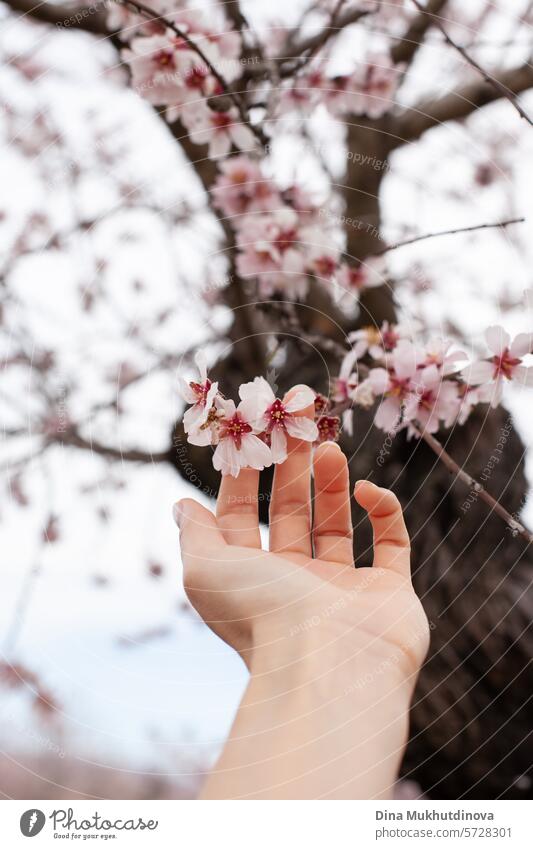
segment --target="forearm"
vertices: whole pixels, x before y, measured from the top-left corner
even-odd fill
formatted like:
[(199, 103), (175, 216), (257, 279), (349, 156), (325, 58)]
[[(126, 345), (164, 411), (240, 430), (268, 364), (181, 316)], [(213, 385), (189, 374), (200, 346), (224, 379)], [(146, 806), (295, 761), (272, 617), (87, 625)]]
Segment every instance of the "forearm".
[(406, 681), (396, 663), (384, 670), (358, 660), (364, 653), (345, 654), (347, 659), (339, 659), (339, 653), (326, 648), (313, 651), (284, 665), (265, 663), (260, 659), (252, 661), (250, 681), (222, 755), (204, 787), (202, 798), (328, 799), (391, 798), (408, 732), (408, 711), (413, 682)]

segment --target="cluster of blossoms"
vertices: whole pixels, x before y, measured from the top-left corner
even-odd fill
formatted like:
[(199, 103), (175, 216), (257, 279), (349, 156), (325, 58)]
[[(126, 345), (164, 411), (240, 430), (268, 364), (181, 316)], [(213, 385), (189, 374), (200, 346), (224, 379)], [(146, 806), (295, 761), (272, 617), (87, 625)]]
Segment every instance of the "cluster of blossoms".
[[(151, 19), (114, 3), (109, 24), (128, 44), (121, 53), (131, 72), (133, 89), (152, 104), (165, 107), (168, 121), (180, 120), (193, 143), (208, 146), (208, 157), (218, 160), (219, 175), (212, 190), (213, 204), (230, 220), (238, 248), (237, 271), (243, 278), (257, 281), (260, 298), (280, 293), (292, 299), (304, 298), (313, 277), (332, 288), (334, 296), (348, 305), (356, 302), (362, 288), (383, 283), (383, 276), (368, 264), (342, 262), (340, 227), (343, 218), (328, 214), (324, 206), (295, 187), (281, 191), (263, 171), (269, 151), (257, 143), (257, 130), (246, 116), (245, 97), (238, 95), (242, 109), (228, 90), (243, 74), (246, 65), (241, 34), (228, 22), (219, 4), (206, 10), (192, 9), (185, 0), (157, 0), (149, 6), (159, 16)], [(256, 86), (267, 114), (281, 118), (296, 111), (307, 116), (321, 104), (334, 116), (353, 114), (377, 118), (391, 108), (400, 70), (387, 55), (369, 56), (352, 74), (332, 76), (325, 64), (317, 61), (290, 78), (265, 90), (264, 74)], [(268, 122), (263, 131), (268, 132), (273, 122)]]
[[(194, 144), (209, 144), (209, 156), (215, 158), (229, 154), (233, 146), (239, 149), (249, 149), (254, 147), (254, 136), (251, 130), (242, 120), (235, 105), (230, 102), (227, 107), (214, 109), (209, 106), (209, 100), (225, 93), (221, 83), (211, 69), (215, 69), (224, 82), (230, 84), (242, 74), (242, 65), (240, 61), (242, 49), (241, 37), (229, 24), (212, 10), (208, 17), (196, 9), (168, 9), (160, 2), (156, 10), (186, 36), (186, 40), (167, 27), (162, 19), (146, 22), (139, 16), (126, 12), (126, 18), (121, 21), (123, 36), (127, 35), (130, 46), (122, 51), (123, 57), (131, 69), (133, 89), (152, 104), (167, 107), (168, 121), (181, 120)], [(199, 54), (193, 47), (198, 46)]]
[[(513, 341), (502, 327), (489, 327), (484, 336), (490, 353), (485, 359), (469, 364), (467, 355), (442, 338), (432, 339), (425, 345), (412, 341), (407, 327), (389, 325), (386, 321), (380, 330), (370, 327), (355, 332), (349, 337), (353, 347), (346, 355), (332, 389), (333, 401), (344, 408), (343, 425), (350, 433), (353, 425), (353, 406), (357, 405), (369, 408), (379, 401), (374, 419), (376, 426), (388, 432), (395, 432), (405, 427), (410, 436), (419, 429), (435, 434), (441, 426), (449, 427), (455, 423), (463, 424), (476, 404), (488, 403), (496, 407), (501, 400), (503, 385), (506, 380), (524, 386), (533, 387), (533, 367), (524, 364), (524, 359), (533, 352), (533, 333), (520, 333)], [(364, 358), (366, 363), (361, 367), (358, 361)]]
[[(238, 476), (240, 469), (248, 467), (260, 470), (274, 463), (283, 463), (287, 457), (287, 436), (315, 443), (338, 439), (341, 423), (348, 433), (352, 432), (355, 406), (370, 408), (376, 405), (375, 425), (391, 434), (405, 428), (409, 437), (421, 430), (434, 434), (443, 425), (463, 424), (475, 406), (483, 403), (497, 406), (501, 398), (503, 384), (506, 380), (533, 388), (533, 367), (524, 364), (524, 359), (533, 353), (533, 333), (521, 333), (514, 340), (500, 327), (490, 327), (485, 335), (490, 354), (482, 360), (466, 365), (467, 355), (442, 338), (436, 338), (423, 345), (411, 341), (406, 327), (384, 323), (381, 329), (365, 328), (351, 335), (352, 347), (343, 360), (339, 376), (333, 381), (330, 399), (306, 387), (297, 387), (283, 400), (277, 397), (265, 378), (259, 377), (240, 386), (238, 407), (219, 392), (218, 383), (209, 381), (204, 354), (197, 354), (196, 361), (200, 374), (198, 381), (180, 381), (180, 395), (190, 406), (184, 416), (184, 428), (191, 445), (214, 446), (213, 466), (224, 475)], [(366, 359), (371, 365), (359, 364), (360, 359)]]
[(296, 186), (282, 192), (270, 177), (264, 175), (260, 162), (243, 153), (228, 159), (219, 165), (220, 172), (212, 190), (213, 203), (230, 222), (236, 233), (237, 254), (237, 269), (242, 278), (257, 281), (259, 294), (265, 298), (279, 291), (290, 298), (305, 297), (311, 277), (332, 288), (335, 295), (350, 294), (355, 300), (363, 288), (383, 285), (383, 266), (370, 262), (356, 266), (342, 261), (336, 216), (328, 214), (324, 207)]
[(239, 389), (240, 404), (236, 405), (234, 401), (226, 398), (219, 392), (218, 383), (209, 381), (204, 355), (200, 352), (196, 358), (200, 380), (188, 382), (180, 380), (180, 395), (191, 406), (184, 415), (184, 427), (189, 442), (194, 445), (205, 446), (216, 446), (213, 456), (213, 466), (224, 475), (238, 476), (241, 468), (250, 468), (261, 470), (273, 463), (283, 463), (287, 457), (287, 436), (313, 442), (319, 440), (319, 431), (314, 415), (304, 415), (305, 411), (314, 406), (315, 393), (307, 387), (296, 388), (285, 400), (276, 397), (273, 390), (264, 378), (258, 376), (251, 382), (242, 384)]
[(395, 65), (388, 54), (370, 56), (350, 74), (331, 76), (323, 66), (316, 66), (307, 70), (284, 84), (277, 108), (278, 118), (295, 111), (301, 115), (311, 115), (319, 105), (324, 105), (335, 118), (348, 115), (365, 116), (374, 119), (379, 118), (389, 111), (394, 102), (394, 98), (403, 68), (399, 65)]

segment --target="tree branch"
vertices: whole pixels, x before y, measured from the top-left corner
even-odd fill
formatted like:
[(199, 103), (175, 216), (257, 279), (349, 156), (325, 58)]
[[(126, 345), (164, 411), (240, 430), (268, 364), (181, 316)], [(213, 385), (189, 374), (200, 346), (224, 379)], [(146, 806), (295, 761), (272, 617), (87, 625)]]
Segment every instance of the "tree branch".
[(391, 49), (391, 57), (395, 63), (405, 63), (410, 64), (413, 60), (419, 48), (423, 42), (427, 32), (435, 23), (435, 18), (441, 14), (447, 4), (448, 0), (429, 0), (426, 6), (412, 22), (402, 37)]
[(533, 534), (523, 524), (518, 521), (492, 496), (486, 491), (482, 485), (457, 464), (440, 443), (433, 435), (411, 423), (411, 426), (417, 437), (423, 439), (451, 473), (455, 475), (477, 494), (479, 498), (490, 507), (491, 512), (495, 513), (503, 519), (514, 535), (521, 535), (529, 544), (533, 543)]
[[(293, 43), (293, 33), (289, 38), (283, 50), (280, 59), (280, 65), (293, 61), (310, 52), (314, 55), (317, 51), (323, 47), (331, 37), (338, 35), (343, 29), (375, 11), (371, 9), (358, 9), (356, 8), (340, 13), (340, 3), (337, 4), (338, 9), (333, 12), (329, 26), (321, 28), (319, 32), (297, 43)], [(283, 75), (287, 75), (288, 71), (284, 70)]]
[(398, 138), (398, 145), (418, 139), (427, 130), (449, 121), (460, 120), (470, 116), (476, 109), (505, 97), (501, 90), (505, 89), (507, 100), (510, 93), (517, 95), (533, 87), (533, 65), (526, 65), (494, 73), (491, 77), (501, 84), (497, 89), (493, 83), (483, 80), (466, 85), (438, 99), (426, 100), (400, 113), (394, 121), (393, 131)]
[(71, 28), (80, 29), (98, 35), (113, 36), (106, 25), (105, 8), (106, 4), (101, 0), (90, 6), (53, 5), (48, 3), (41, 3), (36, 0), (4, 0), (5, 4), (15, 12), (19, 12), (21, 17), (28, 16), (36, 20), (53, 25), (59, 28)]
[(153, 452), (136, 449), (121, 449), (111, 446), (105, 445), (96, 440), (84, 438), (75, 428), (69, 428), (63, 433), (58, 434), (49, 441), (52, 444), (62, 444), (90, 451), (92, 453), (115, 460), (146, 463), (154, 463), (165, 462), (169, 460), (169, 451)]
[[(523, 109), (517, 99), (515, 93), (511, 90), (496, 77), (493, 76), (487, 71), (472, 57), (468, 51), (454, 40), (451, 37), (438, 18), (434, 18), (434, 24), (440, 31), (448, 44), (462, 56), (466, 63), (478, 71), (487, 83), (493, 87), (500, 97), (507, 98), (512, 104), (521, 117), (533, 126), (533, 121)], [(410, 0), (420, 12), (424, 12), (424, 8), (418, 0)]]
[(408, 239), (389, 245), (380, 250), (375, 252), (374, 256), (380, 256), (387, 253), (412, 244), (434, 238), (445, 236), (484, 230), (498, 228), (520, 223), (524, 223), (526, 219), (524, 217), (520, 217), (499, 222), (468, 226), (468, 227), (457, 228), (434, 232), (412, 237)]
[(163, 15), (159, 15), (154, 9), (137, 0), (114, 0), (120, 5), (131, 8), (143, 16), (147, 21), (160, 21), (186, 44), (198, 56), (229, 98), (235, 107), (243, 123), (247, 126), (263, 146), (267, 142), (261, 129), (251, 123), (242, 99), (228, 84), (223, 75), (219, 72), (199, 45), (187, 35), (187, 33)]

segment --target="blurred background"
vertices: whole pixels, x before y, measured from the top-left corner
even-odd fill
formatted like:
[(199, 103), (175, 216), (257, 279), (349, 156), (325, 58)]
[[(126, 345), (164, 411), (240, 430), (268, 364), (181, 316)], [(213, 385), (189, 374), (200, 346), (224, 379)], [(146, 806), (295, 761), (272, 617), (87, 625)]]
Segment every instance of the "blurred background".
[[(0, 5), (0, 329), (3, 480), (0, 519), (0, 794), (15, 798), (185, 798), (193, 796), (227, 733), (247, 677), (242, 662), (201, 623), (184, 596), (171, 506), (179, 497), (194, 496), (210, 505), (213, 491), (193, 465), (172, 454), (172, 432), (183, 411), (177, 392), (177, 374), (191, 374), (191, 355), (201, 345), (214, 362), (224, 348), (232, 311), (219, 295), (226, 283), (225, 249), (204, 188), (178, 137), (155, 110), (128, 87), (128, 74), (120, 62), (116, 39), (36, 20), (19, 3)], [(507, 101), (498, 101), (434, 127), (392, 152), (380, 174), (381, 237), (388, 244), (419, 234), (524, 216), (526, 225), (429, 240), (394, 252), (388, 259), (401, 315), (466, 340), (469, 351), (482, 351), (482, 332), (489, 323), (502, 323), (511, 333), (532, 330), (531, 221), (533, 210), (533, 139), (530, 128)], [(307, 118), (308, 141), (288, 124), (279, 126), (271, 160), (275, 178), (324, 196), (345, 183), (349, 128), (318, 113)], [(452, 33), (489, 67), (528, 64), (532, 48), (532, 3), (449, 3), (446, 18)], [(433, 29), (396, 97), (400, 108), (442, 96), (464, 78), (465, 67)], [(347, 29), (338, 50), (341, 58), (381, 49), (410, 19), (397, 3), (380, 27)], [(525, 455), (527, 480), (531, 481), (531, 395), (509, 388), (504, 399), (522, 441), (506, 479)], [(262, 4), (257, 1), (243, 4), (260, 32), (298, 21), (302, 4)], [(504, 785), (530, 798), (530, 738), (521, 734), (523, 750)], [(520, 473), (519, 515), (533, 526), (533, 506)], [(422, 757), (405, 776), (430, 794), (438, 779), (424, 781)], [(498, 561), (513, 568), (512, 539), (504, 527)], [(459, 677), (449, 682), (439, 704), (449, 706), (463, 686)], [(457, 561), (454, 581), (467, 586), (473, 573)], [(529, 562), (521, 580), (531, 609)], [(504, 740), (511, 711), (493, 727)], [(498, 595), (502, 615), (513, 616), (511, 603)], [(473, 644), (454, 648), (460, 665)], [(529, 645), (517, 668), (529, 669)], [(522, 101), (533, 113), (533, 97), (528, 91)], [(435, 620), (448, 609), (440, 597)]]

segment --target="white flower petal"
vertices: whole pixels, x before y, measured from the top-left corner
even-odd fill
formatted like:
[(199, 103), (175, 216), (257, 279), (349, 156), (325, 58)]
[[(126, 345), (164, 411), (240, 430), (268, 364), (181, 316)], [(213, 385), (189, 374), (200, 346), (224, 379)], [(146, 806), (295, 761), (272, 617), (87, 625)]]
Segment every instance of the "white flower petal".
[(202, 383), (205, 383), (207, 376), (207, 361), (205, 353), (202, 349), (199, 349), (196, 354), (194, 358), (195, 363), (198, 369)]
[(179, 376), (178, 379), (178, 393), (185, 402), (189, 404), (195, 404), (197, 400), (196, 394), (190, 386), (189, 384), (183, 377)]
[(533, 352), (533, 334), (529, 333), (521, 333), (516, 336), (510, 347), (510, 352), (513, 357), (522, 357), (532, 352)]
[(502, 354), (504, 350), (509, 347), (511, 339), (508, 333), (500, 326), (490, 326), (485, 332), (485, 338), (488, 346), (491, 351), (498, 356)]
[(271, 443), (272, 463), (283, 463), (287, 458), (287, 438), (284, 429), (280, 427), (275, 427), (271, 434)]
[(231, 475), (236, 478), (240, 471), (241, 465), (237, 450), (233, 439), (229, 438), (224, 438), (218, 445), (213, 455), (213, 465), (216, 470), (220, 471), (222, 475)]
[(261, 470), (272, 464), (272, 456), (270, 448), (261, 440), (256, 436), (250, 433), (243, 435), (241, 442), (241, 449), (239, 453), (242, 457), (242, 465)]
[(200, 404), (196, 404), (188, 409), (184, 415), (183, 419), (184, 429), (187, 434), (200, 427), (205, 421), (207, 417), (208, 409)]
[(318, 437), (318, 429), (316, 423), (310, 418), (303, 416), (295, 416), (286, 419), (286, 427), (287, 431), (291, 437), (306, 441), (315, 441)]
[(533, 367), (517, 366), (513, 370), (512, 376), (513, 380), (520, 385), (528, 387), (533, 387)]
[(494, 364), (486, 361), (479, 361), (468, 366), (460, 372), (466, 383), (470, 385), (476, 385), (486, 383), (493, 380), (494, 372)]
[(308, 387), (300, 387), (294, 394), (284, 405), (287, 412), (292, 413), (304, 409), (309, 406), (314, 405), (315, 396), (315, 392)]

